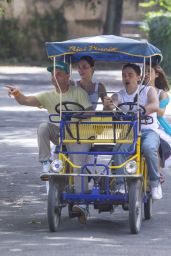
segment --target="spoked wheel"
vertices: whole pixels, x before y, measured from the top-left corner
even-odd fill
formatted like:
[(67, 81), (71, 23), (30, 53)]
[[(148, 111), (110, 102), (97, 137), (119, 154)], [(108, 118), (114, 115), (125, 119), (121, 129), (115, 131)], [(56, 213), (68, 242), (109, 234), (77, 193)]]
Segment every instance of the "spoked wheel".
[(49, 228), (51, 232), (56, 232), (58, 230), (60, 222), (61, 210), (60, 196), (59, 191), (58, 185), (55, 179), (50, 178), (49, 181), (49, 186), (48, 203), (48, 220)]
[(129, 185), (129, 221), (130, 231), (132, 234), (136, 234), (140, 231), (142, 220), (142, 203), (143, 199), (142, 192), (142, 181), (139, 179), (135, 179), (131, 181)]
[(128, 203), (124, 203), (123, 205), (122, 203), (122, 208), (124, 211), (128, 211), (129, 210), (129, 206)]
[(151, 195), (148, 195), (147, 201), (148, 202), (144, 203), (144, 216), (145, 220), (151, 219), (152, 215), (152, 199)]

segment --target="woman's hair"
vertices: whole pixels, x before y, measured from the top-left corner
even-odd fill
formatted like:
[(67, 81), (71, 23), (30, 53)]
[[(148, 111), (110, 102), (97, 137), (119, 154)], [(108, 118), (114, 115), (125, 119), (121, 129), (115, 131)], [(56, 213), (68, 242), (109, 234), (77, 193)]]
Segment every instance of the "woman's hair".
[(165, 91), (169, 91), (170, 87), (169, 89), (169, 84), (165, 73), (163, 69), (158, 65), (153, 65), (152, 63), (152, 68), (154, 69), (156, 74), (158, 74), (158, 75), (155, 79), (155, 87), (159, 89), (161, 89)]
[(141, 70), (140, 66), (132, 63), (128, 63), (124, 65), (123, 64), (122, 70), (123, 70), (129, 67), (133, 69), (139, 77), (141, 74)]
[(79, 59), (81, 60), (79, 61), (84, 60), (92, 67), (94, 67), (95, 63), (93, 58), (90, 56), (83, 56)]

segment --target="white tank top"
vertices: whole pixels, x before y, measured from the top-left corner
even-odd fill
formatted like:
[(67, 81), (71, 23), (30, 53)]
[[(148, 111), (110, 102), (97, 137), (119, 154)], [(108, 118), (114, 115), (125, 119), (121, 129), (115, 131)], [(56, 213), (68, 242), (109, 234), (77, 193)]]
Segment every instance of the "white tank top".
[[(99, 82), (97, 81), (93, 81), (94, 84), (95, 82), (95, 87), (94, 92), (88, 93), (91, 104), (92, 103), (94, 111), (96, 109), (99, 97), (98, 89), (99, 87)], [(78, 81), (74, 81), (75, 85), (76, 86), (80, 86), (79, 83), (79, 79)]]
[[(147, 86), (141, 85), (139, 89), (139, 101), (140, 105), (144, 106), (148, 104), (148, 95), (147, 97), (148, 92), (151, 87), (152, 86)], [(117, 93), (118, 95), (118, 99), (120, 103), (129, 102), (134, 102), (134, 99), (137, 93), (137, 91), (136, 91), (132, 94), (131, 95), (127, 94), (126, 89), (123, 89)], [(151, 129), (157, 132), (158, 128), (157, 113), (155, 112), (153, 113), (152, 113), (149, 115), (153, 117), (153, 123), (151, 124), (146, 124), (148, 125), (143, 124), (141, 125), (141, 129)]]
[(157, 92), (158, 98), (159, 100), (160, 96), (160, 95), (163, 90), (161, 89), (160, 88)]

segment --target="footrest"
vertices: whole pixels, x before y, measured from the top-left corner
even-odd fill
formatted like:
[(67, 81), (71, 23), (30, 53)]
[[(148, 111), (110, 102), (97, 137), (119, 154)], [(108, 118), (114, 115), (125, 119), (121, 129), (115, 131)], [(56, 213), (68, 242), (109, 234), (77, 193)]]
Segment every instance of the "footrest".
[(109, 145), (99, 144), (94, 144), (92, 148), (91, 146), (90, 152), (112, 152), (114, 147), (114, 144)]

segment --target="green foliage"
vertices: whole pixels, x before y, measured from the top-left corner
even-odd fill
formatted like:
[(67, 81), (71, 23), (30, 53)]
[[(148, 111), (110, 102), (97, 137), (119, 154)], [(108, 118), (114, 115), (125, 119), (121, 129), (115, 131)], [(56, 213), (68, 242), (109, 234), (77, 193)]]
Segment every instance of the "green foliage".
[(168, 14), (161, 14), (156, 16), (152, 16), (148, 18), (147, 22), (149, 29), (148, 33), (149, 41), (161, 50), (162, 53), (164, 58), (162, 65), (166, 72), (167, 74), (171, 69), (171, 64), (170, 60), (171, 52), (171, 13), (166, 13)]
[(5, 10), (3, 6), (2, 7), (1, 3), (3, 3), (7, 2), (8, 4), (11, 3), (11, 0), (0, 0), (0, 13), (0, 17), (5, 15)]
[(30, 20), (28, 25), (32, 32), (32, 36), (33, 36), (41, 43), (45, 41), (50, 41), (59, 40), (57, 41), (64, 40), (66, 37), (67, 31), (67, 27), (66, 22), (63, 15), (62, 11), (58, 10), (51, 10), (47, 12), (46, 11), (43, 15), (39, 14), (36, 10), (35, 12), (31, 20)]
[[(48, 41), (61, 41), (66, 39), (67, 37), (67, 25), (63, 15), (62, 10), (56, 10), (52, 9), (42, 15), (43, 14), (39, 14), (35, 9), (35, 13), (32, 17), (28, 24), (29, 36), (27, 37), (32, 38), (34, 38), (35, 42), (36, 41), (39, 48), (39, 56), (36, 58), (40, 61), (47, 59), (47, 58), (44, 47), (44, 43)], [(35, 58), (34, 53), (34, 51), (31, 51), (30, 55), (32, 59)]]
[(0, 45), (4, 47), (0, 47), (0, 59), (4, 61), (9, 58), (15, 60), (15, 59), (19, 59), (19, 60), (23, 58), (24, 51), (23, 50), (24, 43), (25, 39), (25, 35), (23, 31), (20, 27), (19, 23), (17, 19), (8, 19), (2, 18), (0, 21)]
[(139, 4), (140, 7), (147, 8), (154, 7), (152, 6), (156, 5), (155, 1), (150, 1), (148, 2), (144, 2)]
[(169, 0), (150, 0), (150, 1), (143, 3), (145, 2), (138, 4), (142, 7), (146, 8), (150, 8), (151, 11), (146, 12), (146, 18), (144, 27), (142, 28), (146, 33), (149, 41), (161, 50), (162, 53), (164, 58), (162, 64), (163, 68), (165, 69), (166, 73), (169, 73), (171, 66), (170, 58), (171, 54), (171, 1)]
[(1, 6), (0, 9), (0, 17), (4, 15), (4, 10)]
[(142, 7), (147, 8), (155, 7), (159, 9), (159, 10), (170, 11), (171, 11), (171, 1), (169, 0), (151, 0), (147, 2), (143, 2), (139, 4), (141, 8)]
[(1, 18), (0, 21), (0, 43), (3, 47), (0, 48), (0, 58), (1, 62), (9, 60), (11, 62), (29, 62), (29, 63), (33, 62), (39, 65), (43, 61), (47, 59), (44, 46), (46, 41), (59, 41), (63, 40), (67, 38), (67, 29), (66, 22), (61, 11), (57, 10), (50, 10), (42, 15), (41, 15), (36, 11), (30, 20), (26, 23), (21, 24), (21, 22), (17, 19), (12, 19), (14, 18), (9, 19)]
[[(79, 0), (80, 3), (84, 3), (86, 7), (87, 6), (89, 5), (90, 9), (94, 11), (95, 12), (98, 5), (101, 5), (102, 0), (95, 1), (93, 0)], [(64, 5), (71, 6), (73, 6), (75, 0), (65, 0)]]

